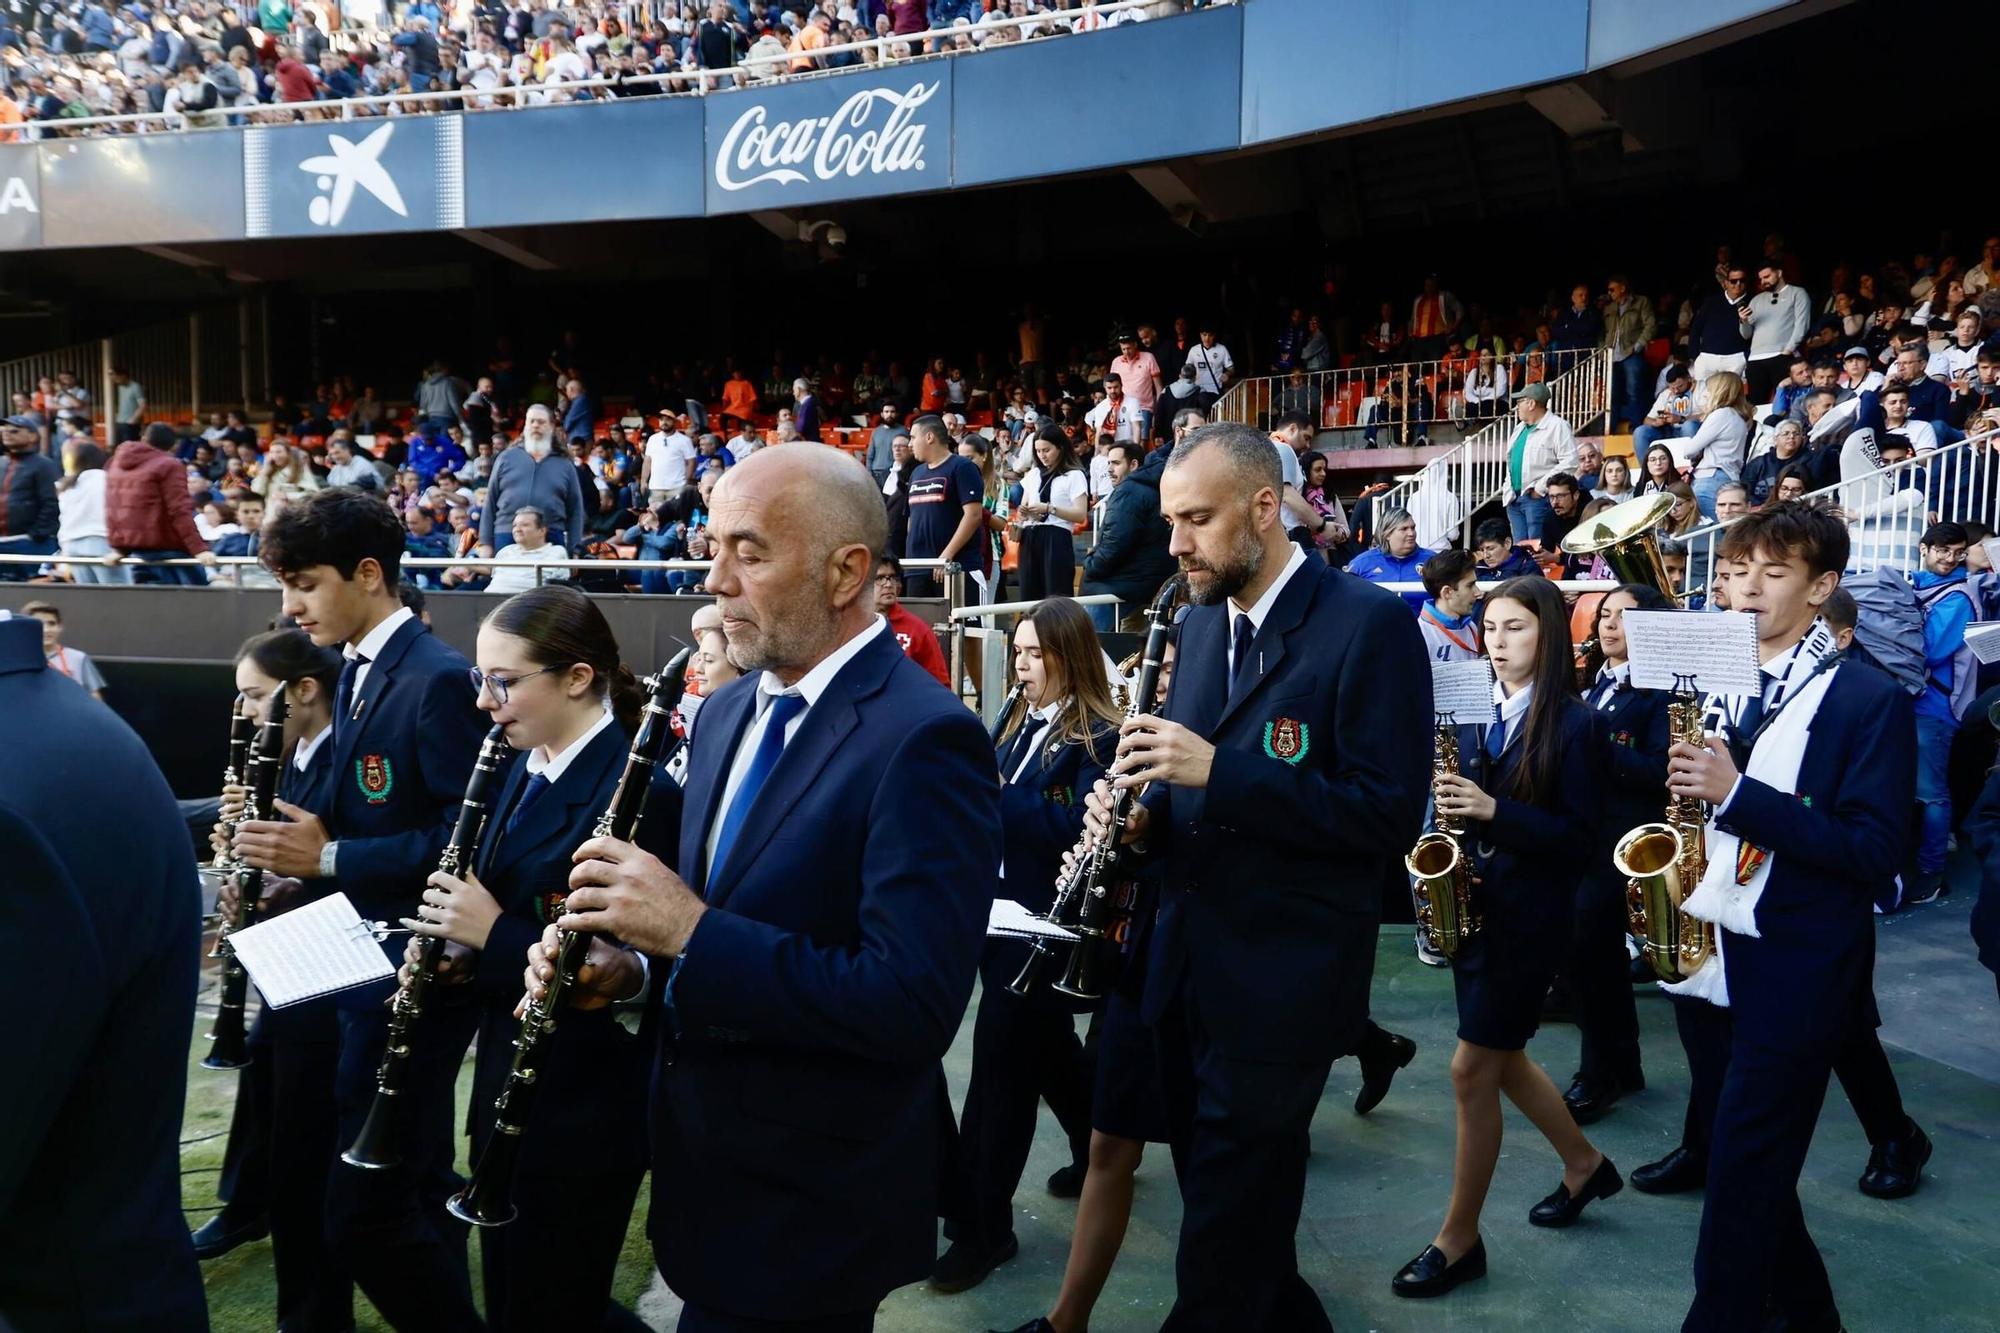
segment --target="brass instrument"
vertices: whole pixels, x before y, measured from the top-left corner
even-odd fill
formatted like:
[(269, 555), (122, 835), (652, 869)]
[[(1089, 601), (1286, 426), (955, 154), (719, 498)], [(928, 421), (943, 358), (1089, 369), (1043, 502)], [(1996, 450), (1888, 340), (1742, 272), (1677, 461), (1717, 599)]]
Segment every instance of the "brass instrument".
[[(353, 1143), (342, 1154), (342, 1161), (363, 1169), (387, 1169), (402, 1160), (397, 1141), (400, 1097), (405, 1089), (415, 1031), (447, 943), (442, 937), (426, 936), (408, 984), (400, 986), (394, 998), (386, 1046), (378, 1070), (378, 1088), (368, 1114)], [(439, 859), (437, 870), (454, 877), (474, 863), (488, 814), (487, 800), (492, 780), (509, 748), (501, 724), (491, 728), (481, 744), (451, 833)]]
[[(1613, 850), (1613, 863), (1618, 872), (1628, 877), (1628, 904), (1632, 933), (1639, 937), (1644, 955), (1661, 981), (1680, 982), (1693, 975), (1712, 954), (1715, 946), (1714, 926), (1687, 915), (1680, 906), (1699, 883), (1706, 869), (1703, 801), (1693, 796), (1670, 797), (1664, 822), (1641, 825), (1624, 835)], [(1679, 676), (1668, 708), (1671, 742), (1700, 746), (1703, 741), (1700, 698), (1692, 689), (1692, 677)]]
[(1672, 587), (1660, 552), (1657, 530), (1672, 510), (1674, 497), (1662, 492), (1625, 501), (1581, 522), (1560, 541), (1561, 549), (1567, 554), (1601, 556), (1619, 582), (1642, 584), (1657, 590), (1680, 603), (1683, 595)]
[[(1411, 877), (1419, 924), (1430, 947), (1447, 958), (1455, 957), (1466, 940), (1480, 930), (1482, 920), (1472, 901), (1471, 870), (1461, 842), (1463, 831), (1459, 817), (1438, 812), (1434, 816), (1434, 831), (1423, 835), (1406, 857), (1406, 869)], [(1434, 736), (1434, 777), (1459, 774), (1459, 747), (1454, 714), (1438, 713)]]
[[(495, 1122), (467, 1186), (447, 1201), (447, 1209), (455, 1218), (482, 1227), (505, 1226), (519, 1214), (510, 1199), (524, 1132), (547, 1053), (546, 1048), (586, 959), (593, 936), (583, 931), (557, 931), (551, 978), (541, 999), (527, 1003), (515, 1042), (513, 1063), (495, 1103)], [(592, 837), (630, 841), (636, 836), (656, 769), (672, 736), (671, 717), (685, 687), (685, 670), (693, 649), (685, 647), (657, 674), (642, 681), (649, 695), (623, 770), (609, 804), (596, 823)], [(554, 903), (548, 909), (551, 921), (562, 913), (563, 903)]]
[(1109, 684), (1115, 707), (1121, 712), (1129, 712), (1134, 693), (1127, 684), (1134, 670), (1140, 663), (1144, 654), (1144, 645), (1114, 665), (1117, 678)]
[[(223, 959), (216, 1018), (209, 1034), (211, 1047), (201, 1066), (211, 1070), (241, 1069), (253, 1062), (247, 1050), (245, 1015), (249, 975), (228, 943), (228, 934), (252, 925), (261, 893), (263, 872), (231, 854), (229, 864), (237, 895), (236, 913), (220, 930), (216, 950)], [(248, 787), (240, 814), (231, 826), (257, 820), (274, 811), (277, 787), (283, 763), (284, 731), (289, 709), (286, 684), (280, 683), (269, 701), (257, 737), (254, 755), (246, 760)], [(232, 756), (236, 729), (232, 723)]]

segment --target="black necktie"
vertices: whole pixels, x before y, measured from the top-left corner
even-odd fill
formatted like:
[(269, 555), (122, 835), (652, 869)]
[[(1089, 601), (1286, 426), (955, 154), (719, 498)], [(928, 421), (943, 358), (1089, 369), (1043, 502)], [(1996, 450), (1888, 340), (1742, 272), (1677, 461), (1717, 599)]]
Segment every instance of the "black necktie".
[(530, 776), (519, 795), (502, 828), (500, 839), (503, 843), (514, 830), (528, 809), (553, 784), (541, 772)]
[(344, 662), (337, 682), (335, 722), (336, 729), (351, 720), (353, 698), (360, 668), (372, 660), (358, 653)]
[(1765, 713), (1765, 704), (1761, 691), (1747, 700), (1740, 718), (1732, 728), (1728, 748), (1739, 770), (1746, 768), (1755, 739)]
[(1250, 655), (1251, 644), (1254, 636), (1254, 630), (1250, 617), (1240, 612), (1235, 618), (1233, 632), (1231, 685), (1232, 693), (1245, 674)]
[(1023, 759), (1029, 751), (1031, 743), (1042, 729), (1042, 722), (1030, 714), (1024, 721), (1007, 749), (1000, 776), (1004, 785), (1011, 782)]

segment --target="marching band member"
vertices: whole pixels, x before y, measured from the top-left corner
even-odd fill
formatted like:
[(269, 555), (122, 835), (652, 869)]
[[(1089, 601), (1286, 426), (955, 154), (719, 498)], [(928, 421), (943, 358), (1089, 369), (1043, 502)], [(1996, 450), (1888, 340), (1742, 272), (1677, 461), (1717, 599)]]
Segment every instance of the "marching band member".
[[(259, 556), (282, 583), (282, 610), (320, 646), (342, 645), (346, 660), (337, 683), (330, 762), (334, 778), (324, 809), (316, 813), (280, 800), (282, 820), (248, 821), (237, 828), (235, 850), (249, 864), (285, 878), (326, 878), (367, 917), (391, 920), (409, 916), (447, 838), (485, 729), (467, 681), (468, 663), (404, 607), (397, 592), (405, 531), (388, 504), (374, 495), (345, 487), (322, 490), (284, 508), (263, 529)], [(476, 1025), (477, 1009), (441, 998), (429, 1013), (412, 1061), (412, 1086), (399, 1128), (402, 1161), (382, 1171), (335, 1165), (328, 1180), (328, 1241), (378, 1311), (394, 1326), (446, 1332), (480, 1327), (466, 1269), (465, 1230), (443, 1207), (456, 1189), (453, 1084)], [(373, 1101), (388, 1030), (390, 980), (339, 994), (338, 1143), (352, 1144)], [(394, 962), (402, 950), (384, 946)]]
[[(955, 1293), (975, 1285), (1018, 1250), (1013, 1228), (1013, 1197), (1033, 1141), (1038, 1101), (1046, 1100), (1069, 1138), (1074, 1181), (1064, 1193), (1080, 1187), (1088, 1163), (1090, 1069), (1075, 1029), (1075, 1003), (1042, 984), (1019, 996), (1008, 989), (1029, 953), (1019, 940), (988, 940), (981, 962), (982, 986), (958, 1148), (969, 1195), (946, 1218), (952, 1242), (929, 1279), (936, 1290)], [(998, 742), (1004, 859), (999, 893), (1046, 917), (1065, 854), (1075, 845), (1084, 825), (1081, 793), (1087, 793), (1111, 762), (1119, 718), (1106, 679), (1098, 636), (1085, 609), (1067, 597), (1050, 597), (1021, 619), (1014, 636), (1015, 678), (1027, 688)]]
[(1552, 1080), (1524, 1051), (1537, 1026), (1544, 998), (1567, 948), (1583, 849), (1595, 838), (1597, 763), (1590, 743), (1591, 715), (1575, 695), (1573, 653), (1562, 596), (1546, 578), (1528, 577), (1505, 582), (1486, 597), (1482, 613), (1483, 643), (1496, 677), (1497, 723), (1460, 729), (1460, 749), (1473, 773), (1441, 773), (1434, 782), (1437, 813), (1464, 821), (1462, 854), (1473, 855), (1474, 899), (1483, 922), (1452, 959), (1460, 1038), (1450, 1067), (1457, 1104), (1457, 1145), (1450, 1205), (1434, 1241), (1393, 1277), (1392, 1290), (1402, 1297), (1435, 1297), (1486, 1273), (1486, 1258), (1478, 1224), (1502, 1143), (1501, 1093), (1526, 1115), (1562, 1157), (1563, 1174), (1556, 1190), (1529, 1211), (1531, 1225), (1566, 1228), (1592, 1200), (1617, 1193), (1623, 1182), (1613, 1163), (1587, 1140), (1568, 1112)]
[(1584, 697), (1592, 712), (1603, 780), (1603, 813), (1577, 893), (1570, 950), (1563, 967), (1581, 1042), (1579, 1064), (1564, 1099), (1579, 1126), (1595, 1122), (1624, 1094), (1645, 1089), (1627, 938), (1630, 920), (1626, 878), (1611, 865), (1611, 846), (1624, 832), (1659, 818), (1669, 736), (1666, 691), (1633, 688), (1621, 616), (1628, 610), (1661, 610), (1672, 605), (1663, 594), (1644, 584), (1626, 584), (1605, 595), (1596, 609), (1592, 637), (1596, 647), (1584, 663), (1592, 675)]
[(1721, 707), (1721, 734), (1670, 749), (1668, 790), (1710, 803), (1706, 875), (1683, 909), (1716, 925), (1717, 953), (1676, 991), (1704, 1004), (1703, 1043), (1690, 1049), (1691, 1075), (1710, 1126), (1704, 1213), (1694, 1262), (1695, 1294), (1684, 1330), (1765, 1329), (1773, 1311), (1788, 1330), (1835, 1330), (1842, 1326), (1826, 1270), (1805, 1226), (1796, 1186), (1820, 1114), (1829, 1074), (1870, 1016), (1875, 930), (1871, 903), (1909, 853), (1910, 830), (1904, 806), (1882, 794), (1915, 790), (1915, 733), (1909, 699), (1882, 673), (1843, 661), (1819, 613), (1848, 561), (1848, 532), (1837, 515), (1786, 502), (1740, 518), (1722, 533), (1720, 556), (1731, 564), (1731, 606), (1756, 614), (1764, 691)]
[[(449, 940), (438, 974), (440, 981), (469, 983), (481, 1012), (469, 1126), (475, 1162), (493, 1129), (494, 1103), (512, 1065), (523, 959), (547, 922), (549, 904), (565, 894), (572, 858), (612, 799), (644, 698), (599, 607), (574, 587), (544, 586), (512, 596), (484, 618), (476, 641), (478, 705), (524, 756), (501, 778), (475, 865), (461, 877), (432, 873), (416, 916), (403, 921), (415, 934)], [(646, 1160), (645, 1101), (651, 1048), (601, 1007), (567, 1016), (537, 1079), (542, 1088), (523, 1137), (522, 1159), (512, 1192), (519, 1218), (480, 1236), (486, 1321), (494, 1330), (550, 1329), (578, 1321), (594, 1326), (587, 1312), (603, 1306), (608, 1327), (644, 1327), (636, 1317), (609, 1302), (609, 1290)], [(582, 1140), (593, 1145), (587, 1168), (560, 1156)], [(419, 961), (421, 944), (413, 938), (406, 951), (406, 969)]]
[[(339, 1147), (333, 1096), (339, 1043), (339, 1017), (331, 996), (278, 1009), (262, 1004), (248, 1039), (251, 1063), (241, 1071), (219, 1190), (228, 1205), (193, 1235), (199, 1258), (216, 1258), (268, 1229), (271, 1237), (279, 1324), (310, 1329), (343, 1328), (352, 1323), (352, 1281), (324, 1244), (327, 1178)], [(277, 788), (280, 799), (306, 811), (325, 810), (333, 778), (331, 737), (334, 693), (343, 662), (339, 653), (292, 628), (254, 636), (236, 654), (235, 683), (246, 709), (259, 714), (281, 683), (288, 686), (284, 765)], [(304, 880), (266, 879), (259, 914), (268, 917), (329, 891), (317, 877)], [(244, 787), (226, 788), (214, 842), (220, 852), (224, 825), (241, 809)], [(234, 882), (227, 880), (216, 903), (225, 920), (234, 918), (237, 908)]]

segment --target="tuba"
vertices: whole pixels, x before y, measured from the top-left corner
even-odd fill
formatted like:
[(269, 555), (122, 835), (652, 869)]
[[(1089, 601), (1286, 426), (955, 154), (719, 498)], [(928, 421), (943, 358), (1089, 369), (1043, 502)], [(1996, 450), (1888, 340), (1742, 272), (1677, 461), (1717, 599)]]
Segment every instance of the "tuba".
[[(1419, 924), (1430, 947), (1447, 958), (1455, 957), (1466, 940), (1480, 930), (1481, 919), (1472, 902), (1470, 866), (1461, 843), (1460, 818), (1437, 813), (1434, 831), (1423, 835), (1406, 858), (1406, 869), (1411, 877)], [(1438, 713), (1434, 739), (1434, 777), (1459, 774), (1459, 745), (1452, 713)]]
[[(1641, 940), (1641, 947), (1655, 974), (1664, 982), (1682, 982), (1695, 973), (1715, 951), (1714, 926), (1687, 915), (1680, 905), (1699, 883), (1706, 869), (1703, 802), (1692, 796), (1670, 798), (1664, 822), (1641, 825), (1624, 835), (1613, 850), (1614, 867), (1627, 878), (1631, 932)], [(1692, 690), (1692, 677), (1680, 677), (1668, 708), (1671, 742), (1700, 746), (1703, 739), (1700, 699)]]
[(1679, 602), (1682, 596), (1672, 586), (1659, 548), (1658, 531), (1673, 507), (1673, 496), (1661, 493), (1622, 502), (1577, 525), (1559, 544), (1565, 554), (1601, 556), (1619, 582), (1642, 584), (1655, 589)]

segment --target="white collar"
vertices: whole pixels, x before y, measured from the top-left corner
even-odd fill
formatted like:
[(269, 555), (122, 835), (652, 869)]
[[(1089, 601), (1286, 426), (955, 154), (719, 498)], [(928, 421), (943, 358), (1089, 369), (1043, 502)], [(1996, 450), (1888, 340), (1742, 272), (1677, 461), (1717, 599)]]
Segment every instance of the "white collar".
[(1494, 686), (1494, 694), (1500, 722), (1511, 727), (1514, 722), (1526, 714), (1532, 703), (1534, 688), (1531, 683), (1511, 695), (1507, 694), (1504, 685), (1496, 679)]
[(306, 771), (314, 754), (320, 746), (332, 734), (332, 727), (330, 723), (310, 738), (302, 740), (295, 746), (292, 761), (295, 768), (301, 772)]
[(885, 618), (877, 612), (868, 627), (845, 642), (804, 675), (793, 686), (787, 686), (774, 674), (768, 670), (762, 673), (759, 683), (758, 709), (761, 713), (771, 699), (784, 694), (802, 695), (808, 709), (813, 706), (830, 685), (841, 669), (879, 635), (888, 632)]
[(1063, 700), (1058, 699), (1048, 704), (1030, 709), (1028, 716), (1036, 722), (1046, 724), (1056, 717), (1062, 706)]
[(403, 624), (414, 619), (414, 613), (406, 606), (402, 606), (368, 632), (359, 641), (346, 643), (342, 649), (344, 656), (350, 659), (360, 658), (372, 662), (380, 656), (390, 639)]
[(1305, 563), (1304, 550), (1295, 544), (1289, 544), (1291, 554), (1286, 564), (1255, 605), (1245, 609), (1232, 597), (1229, 601), (1231, 626), (1237, 615), (1247, 615), (1251, 622), (1253, 635), (1259, 631), (1283, 589)]
[(551, 758), (544, 760), (542, 746), (529, 753), (524, 762), (530, 775), (540, 774), (551, 784), (559, 780), (567, 769), (598, 734), (614, 721), (614, 716), (607, 708), (591, 727), (562, 751)]
[(1598, 675), (1598, 680), (1613, 679), (1620, 686), (1628, 685), (1631, 674), (1631, 665), (1629, 660), (1622, 665), (1614, 666), (1607, 662), (1601, 666)]

